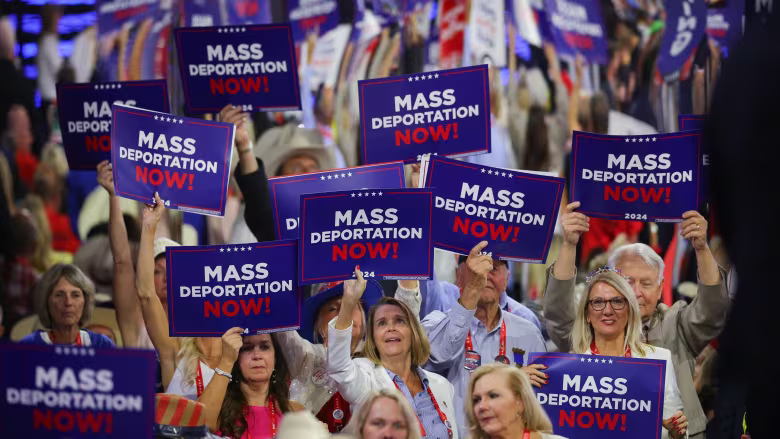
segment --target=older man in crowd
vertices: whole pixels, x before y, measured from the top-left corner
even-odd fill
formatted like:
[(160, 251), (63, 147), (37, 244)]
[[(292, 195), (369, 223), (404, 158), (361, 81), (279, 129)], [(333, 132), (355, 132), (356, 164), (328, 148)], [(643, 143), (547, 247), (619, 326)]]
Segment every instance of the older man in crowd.
[[(695, 251), (698, 269), (698, 294), (690, 304), (680, 300), (671, 307), (659, 302), (663, 287), (664, 261), (646, 244), (632, 244), (617, 248), (609, 259), (609, 265), (621, 270), (628, 277), (639, 302), (642, 316), (642, 338), (646, 343), (668, 349), (672, 352), (674, 368), (689, 425), (688, 430), (690, 437), (704, 438), (707, 420), (704, 414), (693, 383), (694, 370), (697, 356), (723, 329), (730, 302), (725, 280), (727, 275), (717, 264), (707, 243), (707, 222), (696, 210), (683, 213), (683, 221), (680, 228), (682, 237), (690, 241)], [(570, 335), (576, 312), (574, 305), (576, 266), (576, 247), (581, 235), (589, 229), (589, 217), (575, 211), (581, 203), (575, 202), (567, 206), (563, 216), (564, 241), (559, 256), (549, 272), (547, 286), (544, 298), (545, 316), (549, 333), (562, 352), (571, 350)]]

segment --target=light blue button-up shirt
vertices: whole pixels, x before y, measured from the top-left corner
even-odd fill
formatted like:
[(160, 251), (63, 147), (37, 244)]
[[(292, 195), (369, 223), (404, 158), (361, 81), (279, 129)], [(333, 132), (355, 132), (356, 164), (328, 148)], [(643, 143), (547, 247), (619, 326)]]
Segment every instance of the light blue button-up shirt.
[[(448, 429), (441, 419), (438, 412), (432, 402), (428, 389), (429, 384), (426, 375), (420, 367), (417, 367), (417, 372), (422, 382), (423, 390), (417, 394), (412, 396), (409, 389), (403, 381), (401, 377), (388, 370), (387, 371), (392, 381), (397, 385), (401, 392), (410, 403), (418, 418), (425, 429), (428, 439), (449, 439)], [(412, 425), (407, 428), (419, 428), (419, 425)], [(454, 426), (453, 420), (448, 420)]]
[[(422, 296), (422, 306), (420, 312), (421, 318), (435, 311), (445, 312), (454, 306), (460, 297), (460, 292), (457, 286), (447, 282), (435, 280), (420, 281), (420, 292)], [(536, 315), (528, 307), (513, 299), (504, 292), (501, 295), (499, 304), (502, 309), (511, 313), (519, 316), (533, 323), (540, 331), (542, 330), (540, 322)]]
[(473, 348), (481, 357), (481, 364), (491, 363), (499, 354), (501, 324), (506, 322), (506, 355), (514, 365), (513, 348), (524, 349), (523, 365), (527, 364), (528, 354), (532, 352), (546, 352), (545, 344), (540, 331), (535, 325), (527, 320), (501, 309), (501, 317), (495, 328), (488, 331), (487, 327), (475, 317), (475, 310), (467, 310), (457, 301), (446, 313), (437, 311), (428, 314), (421, 323), (428, 336), (431, 347), (431, 357), (425, 367), (429, 370), (444, 375), (455, 387), (455, 406), (462, 408), (457, 420), (459, 436), (467, 437), (465, 404), (471, 372), (464, 368), (465, 359), (464, 354), (467, 335), (471, 331)]

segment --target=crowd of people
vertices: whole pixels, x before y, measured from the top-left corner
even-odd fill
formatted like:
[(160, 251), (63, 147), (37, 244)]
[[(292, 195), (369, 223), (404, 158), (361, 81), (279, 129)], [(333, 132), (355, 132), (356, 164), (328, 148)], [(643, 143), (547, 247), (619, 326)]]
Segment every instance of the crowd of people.
[[(233, 175), (224, 219), (169, 211), (157, 194), (154, 205), (141, 205), (116, 195), (110, 162), (101, 162), (94, 171), (69, 171), (57, 117), (55, 83), (75, 81), (73, 67), (57, 53), (57, 24), (62, 9), (46, 5), (38, 53), (40, 108), (34, 102), (35, 87), (16, 66), (15, 34), (7, 18), (0, 18), (0, 334), (13, 342), (155, 350), (158, 364), (156, 418), (159, 438), (174, 423), (202, 428), (203, 437), (256, 438), (350, 435), (359, 438), (558, 438), (555, 426), (533, 393), (549, 383), (545, 366), (511, 354), (552, 351), (591, 355), (658, 359), (666, 362), (662, 431), (666, 438), (711, 438), (718, 391), (719, 337), (727, 323), (737, 279), (710, 208), (686, 212), (675, 225), (588, 218), (565, 194), (547, 264), (532, 265), (496, 260), (481, 252), (488, 242), (478, 242), (467, 256), (436, 250), (433, 280), (365, 281), (358, 266), (353, 280), (306, 288), (300, 330), (245, 336), (242, 328), (231, 328), (221, 337), (182, 338), (169, 336), (166, 250), (169, 246), (259, 242), (275, 240), (268, 178), (360, 165), (356, 86), (348, 70), (355, 47), (347, 45), (336, 84), (310, 88), (311, 56), (318, 39), (310, 35), (299, 61), (303, 112), (249, 114), (229, 104), (211, 118), (236, 125)], [(490, 67), (491, 153), (463, 158), (469, 162), (510, 169), (550, 172), (568, 179), (572, 130), (607, 134), (640, 134), (674, 131), (673, 121), (680, 112), (706, 114), (722, 63), (720, 48), (708, 37), (700, 44), (688, 79), (678, 81), (676, 104), (661, 98), (670, 84), (655, 79), (654, 71), (663, 29), (663, 8), (658, 1), (601, 1), (610, 43), (608, 66), (598, 71), (578, 57), (560, 57), (551, 43), (532, 49), (528, 61), (514, 57), (514, 29), (510, 28), (508, 68)], [(383, 29), (365, 72), (366, 79), (422, 71), (425, 46), (413, 24)], [(406, 165), (407, 187), (417, 187), (419, 165)]]

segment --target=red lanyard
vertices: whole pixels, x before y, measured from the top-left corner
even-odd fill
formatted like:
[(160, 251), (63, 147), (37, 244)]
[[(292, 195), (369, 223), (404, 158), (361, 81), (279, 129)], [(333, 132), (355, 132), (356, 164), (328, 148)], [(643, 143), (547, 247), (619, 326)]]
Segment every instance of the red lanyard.
[[(453, 434), (451, 424), (448, 422), (446, 414), (441, 410), (437, 401), (429, 385), (427, 391), (432, 402), (442, 422), (448, 430), (449, 437), (452, 438)], [(420, 426), (422, 438), (427, 436), (426, 431), (421, 421), (418, 416), (418, 422)], [(393, 382), (398, 390), (401, 391), (399, 385), (393, 379)]]
[[(506, 328), (505, 321), (502, 321), (500, 332), (499, 356), (505, 356), (506, 352)], [(465, 343), (465, 350), (469, 351), (473, 350), (472, 338), (470, 329)]]
[(197, 397), (199, 398), (204, 391), (204, 384), (201, 369), (201, 364), (199, 360), (198, 362), (196, 378), (196, 383)]
[[(79, 330), (79, 334), (77, 338), (75, 343), (74, 343), (70, 345), (78, 346), (82, 346), (81, 333)], [(55, 339), (55, 335), (53, 331), (49, 331), (48, 334), (52, 344), (56, 343)]]
[(523, 439), (530, 439), (530, 431), (527, 429), (524, 430)]
[[(275, 399), (272, 394), (269, 394), (268, 400), (268, 405), (270, 413), (270, 438), (275, 438), (277, 429), (276, 418), (276, 414)], [(249, 409), (245, 407), (243, 411), (245, 418), (247, 418), (249, 414)], [(246, 431), (247, 439), (252, 439), (252, 437), (248, 427)]]
[[(591, 344), (591, 348), (590, 346), (591, 352), (595, 355), (601, 355), (596, 345), (594, 339)], [(630, 346), (629, 348), (628, 346), (627, 349), (623, 356), (628, 358), (632, 358)]]

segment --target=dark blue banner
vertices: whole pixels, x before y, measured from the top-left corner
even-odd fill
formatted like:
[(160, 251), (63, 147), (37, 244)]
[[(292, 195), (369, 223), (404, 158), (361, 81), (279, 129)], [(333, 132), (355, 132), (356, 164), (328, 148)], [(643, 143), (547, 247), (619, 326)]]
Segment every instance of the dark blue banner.
[(403, 188), (405, 184), (403, 162), (396, 162), (387, 164), (373, 165), (290, 176), (270, 178), (269, 183), (272, 200), (272, 205), (277, 239), (295, 239), (299, 237), (298, 225), (300, 214), (300, 195), (304, 194), (337, 191), (356, 190), (367, 188), (386, 189)]
[(561, 178), (490, 167), (432, 156), (425, 172), (425, 187), (432, 188), (434, 194), (433, 235), (435, 247), (466, 255), (479, 241), (486, 240), (490, 244), (483, 250), (496, 259), (541, 263), (546, 261), (551, 242), (563, 191), (565, 180)]
[(659, 50), (657, 65), (660, 74), (667, 79), (675, 79), (677, 75), (683, 73), (683, 69), (704, 35), (707, 27), (707, 7), (706, 0), (668, 0), (664, 2), (666, 14), (666, 23)]
[(683, 213), (690, 210), (697, 210), (700, 200), (700, 184), (702, 172), (701, 131), (692, 131), (646, 136), (612, 136), (574, 131), (572, 144), (571, 201), (581, 201), (580, 213), (604, 219), (667, 222), (681, 222)]
[(362, 190), (301, 195), (301, 212), (299, 261), (300, 285), (345, 280), (354, 276), (354, 267), (358, 265), (366, 278), (387, 279), (428, 279), (432, 276), (433, 250), (431, 232), (431, 219), (433, 196), (431, 190), (415, 189), (366, 189)]
[[(678, 126), (680, 131), (701, 130), (704, 128), (705, 116), (703, 115), (681, 114), (678, 117)], [(710, 169), (710, 163), (709, 154), (702, 152), (702, 172), (700, 190), (700, 200), (704, 201), (708, 200), (710, 195), (709, 191)]]
[(158, 191), (167, 208), (223, 217), (226, 203), (235, 129), (233, 124), (181, 117), (114, 104), (111, 146), (114, 182), (117, 195), (150, 204), (154, 203), (154, 192)]
[(362, 138), (362, 162), (367, 164), (403, 160), (407, 162), (419, 161), (425, 153), (455, 157), (487, 153), (491, 152), (490, 105), (487, 65), (477, 66), (432, 72), (358, 81)]
[(297, 240), (286, 240), (252, 244), (187, 247), (170, 247), (166, 249), (168, 290), (169, 327), (171, 336), (204, 337), (218, 337), (232, 327), (245, 328), (245, 334), (255, 334), (299, 329), (300, 323), (301, 294), (297, 281)]
[(296, 43), (300, 43), (304, 41), (308, 33), (314, 33), (320, 36), (339, 25), (340, 15), (338, 4), (338, 0), (287, 0), (287, 16), (289, 21), (292, 26), (293, 37)]
[(90, 347), (64, 346), (47, 346), (1, 343), (0, 348), (0, 408), (3, 437), (46, 439), (126, 437), (152, 439), (155, 404), (154, 396), (156, 373), (156, 363), (153, 351), (125, 349), (97, 349)]
[(95, 170), (98, 163), (110, 159), (111, 143), (112, 103), (136, 107), (167, 113), (169, 108), (166, 80), (122, 82), (77, 84), (57, 84), (57, 101), (60, 124), (64, 147), (70, 169), (85, 170)]
[(180, 0), (179, 6), (183, 24), (184, 27), (204, 27), (217, 26), (223, 24), (222, 14), (220, 8), (220, 0)]
[(607, 64), (607, 35), (599, 0), (545, 0), (546, 12), (553, 40), (557, 51), (562, 54), (574, 55), (580, 53), (589, 62), (601, 64)]
[(181, 76), (184, 88), (187, 111), (191, 114), (217, 112), (228, 104), (240, 106), (246, 111), (296, 110), (301, 108), (295, 49), (289, 24), (180, 28), (174, 30)]
[(270, 0), (232, 0), (225, 3), (228, 15), (226, 24), (231, 26), (238, 25), (267, 24), (272, 22), (270, 6)]
[(663, 360), (557, 353), (530, 353), (529, 364), (542, 364), (546, 366), (545, 373), (549, 375), (548, 381), (541, 389), (534, 388), (537, 399), (549, 416), (555, 429), (555, 433), (564, 437), (582, 439), (660, 439), (664, 429), (662, 425), (666, 364)]
[(745, 7), (745, 0), (724, 0), (726, 1), (710, 2), (707, 11), (707, 26), (706, 30), (709, 37), (713, 39), (719, 47), (724, 58), (728, 58), (729, 54), (729, 49), (734, 47), (742, 36), (743, 24), (742, 26)]

